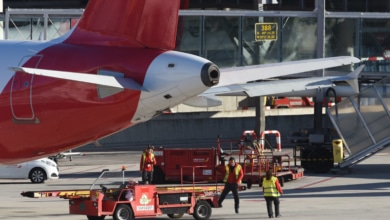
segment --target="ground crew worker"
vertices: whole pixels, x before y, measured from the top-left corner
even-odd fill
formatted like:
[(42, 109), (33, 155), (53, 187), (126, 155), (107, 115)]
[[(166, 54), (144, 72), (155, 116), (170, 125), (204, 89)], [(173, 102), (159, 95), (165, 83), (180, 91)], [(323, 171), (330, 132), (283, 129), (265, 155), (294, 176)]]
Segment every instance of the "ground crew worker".
[(266, 201), (267, 210), (269, 218), (273, 218), (274, 216), (273, 215), (272, 202), (274, 202), (275, 210), (275, 214), (276, 218), (281, 217), (279, 210), (279, 203), (280, 205), (279, 196), (284, 193), (283, 192), (277, 177), (273, 176), (271, 168), (266, 172), (266, 176), (263, 180), (262, 186), (263, 188), (264, 197)]
[(155, 157), (153, 153), (153, 147), (149, 145), (145, 151), (143, 153), (141, 157), (140, 166), (140, 170), (142, 174), (142, 183), (145, 184), (151, 184), (153, 179), (153, 173), (154, 165), (156, 165), (156, 162)]
[(241, 182), (244, 175), (243, 176), (243, 171), (241, 165), (235, 162), (235, 158), (230, 156), (229, 160), (229, 164), (225, 166), (226, 169), (224, 181), (225, 182), (225, 186), (222, 192), (218, 201), (219, 208), (220, 207), (222, 207), (222, 203), (228, 193), (229, 193), (231, 190), (234, 197), (235, 207), (235, 211), (238, 215), (239, 211), (239, 204), (238, 187)]

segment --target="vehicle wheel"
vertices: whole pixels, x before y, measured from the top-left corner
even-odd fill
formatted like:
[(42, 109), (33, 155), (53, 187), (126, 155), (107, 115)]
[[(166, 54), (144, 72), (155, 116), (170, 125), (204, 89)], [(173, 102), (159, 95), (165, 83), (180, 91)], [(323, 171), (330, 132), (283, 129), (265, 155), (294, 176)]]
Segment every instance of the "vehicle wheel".
[(155, 184), (159, 184), (164, 183), (164, 174), (162, 170), (158, 167), (155, 167), (153, 173), (153, 178), (152, 183)]
[(115, 220), (129, 220), (133, 219), (133, 213), (129, 205), (121, 204), (119, 204), (116, 209), (114, 213), (113, 218)]
[(105, 216), (91, 216), (87, 215), (88, 220), (104, 220), (105, 218)]
[(184, 214), (185, 213), (181, 213), (179, 214), (168, 214), (166, 215), (170, 218), (181, 218)]
[(212, 213), (212, 211), (211, 207), (209, 203), (205, 201), (198, 201), (194, 208), (194, 212), (193, 215), (194, 219), (199, 220), (205, 220), (209, 219)]
[(35, 168), (31, 170), (29, 174), (29, 178), (32, 183), (42, 183), (47, 179), (46, 174), (44, 170), (40, 168)]

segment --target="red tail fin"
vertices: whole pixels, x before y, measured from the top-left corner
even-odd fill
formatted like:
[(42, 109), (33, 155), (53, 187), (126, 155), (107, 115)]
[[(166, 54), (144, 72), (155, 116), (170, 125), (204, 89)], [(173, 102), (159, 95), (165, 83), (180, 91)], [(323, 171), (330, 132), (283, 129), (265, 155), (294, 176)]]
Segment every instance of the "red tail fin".
[(106, 45), (118, 46), (141, 47), (167, 49), (174, 49), (175, 45), (179, 9), (181, 0), (89, 0), (87, 7), (78, 25), (65, 42), (68, 43)]

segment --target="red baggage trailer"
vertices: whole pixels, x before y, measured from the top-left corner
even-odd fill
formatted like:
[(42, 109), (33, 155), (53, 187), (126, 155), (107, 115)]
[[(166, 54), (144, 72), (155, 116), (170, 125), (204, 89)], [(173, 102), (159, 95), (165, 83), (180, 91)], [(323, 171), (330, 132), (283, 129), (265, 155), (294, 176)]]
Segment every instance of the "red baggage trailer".
[[(250, 189), (253, 183), (261, 185), (263, 177), (268, 169), (272, 169), (282, 185), (286, 181), (303, 177), (304, 170), (300, 167), (290, 165), (290, 156), (281, 152), (280, 135), (277, 131), (264, 131), (259, 139), (253, 130), (247, 130), (242, 133), (241, 138), (236, 146), (231, 148), (229, 152), (221, 150), (219, 139), (217, 148), (156, 148), (154, 152), (157, 163), (154, 168), (153, 179), (153, 183), (157, 184), (182, 181), (186, 182), (209, 183), (222, 182), (225, 174), (225, 163), (232, 155), (236, 160), (242, 166), (244, 173), (243, 183), (244, 181)], [(276, 150), (278, 153), (264, 154), (264, 134), (276, 134), (277, 142)], [(194, 166), (196, 169), (192, 169)]]

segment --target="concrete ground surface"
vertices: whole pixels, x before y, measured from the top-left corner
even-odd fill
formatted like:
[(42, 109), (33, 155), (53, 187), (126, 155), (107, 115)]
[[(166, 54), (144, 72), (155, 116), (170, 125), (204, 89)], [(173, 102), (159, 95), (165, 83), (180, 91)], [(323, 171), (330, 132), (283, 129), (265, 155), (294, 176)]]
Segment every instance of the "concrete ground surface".
[[(284, 194), (281, 198), (280, 210), (283, 219), (303, 220), (308, 219), (389, 219), (390, 213), (390, 159), (389, 155), (390, 149), (386, 149), (379, 153), (351, 168), (350, 172), (328, 173), (323, 174), (307, 173), (300, 179), (286, 182), (283, 188)], [(86, 220), (86, 216), (68, 214), (68, 200), (56, 198), (41, 198), (37, 199), (21, 197), (20, 192), (27, 191), (73, 189), (87, 189), (99, 174), (102, 169), (120, 170), (123, 165), (133, 172), (134, 180), (140, 180), (139, 165), (140, 152), (106, 152), (104, 153), (90, 153), (85, 156), (75, 156), (72, 161), (65, 159), (59, 160), (60, 174), (60, 179), (47, 181), (43, 184), (31, 184), (29, 180), (0, 180), (0, 192), (1, 196), (0, 209), (0, 219), (7, 220), (37, 219), (42, 220)], [(240, 192), (240, 213), (235, 215), (232, 195), (230, 193), (223, 204), (223, 208), (214, 208), (210, 219), (221, 220), (244, 219), (268, 219), (265, 202), (260, 188), (256, 185), (251, 189)], [(152, 219), (169, 219), (166, 214)], [(194, 219), (189, 215), (185, 215), (180, 219)], [(105, 219), (113, 219), (110, 215)]]

